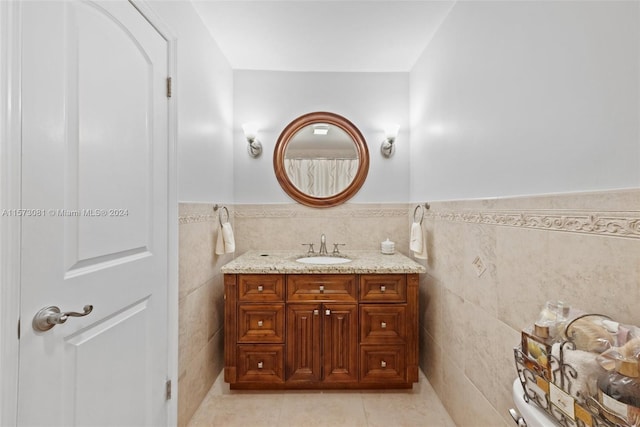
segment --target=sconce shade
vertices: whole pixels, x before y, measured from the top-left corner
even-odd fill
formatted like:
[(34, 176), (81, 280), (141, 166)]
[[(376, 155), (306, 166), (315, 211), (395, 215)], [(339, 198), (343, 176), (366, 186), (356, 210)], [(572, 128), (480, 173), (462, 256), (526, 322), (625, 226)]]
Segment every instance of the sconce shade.
[(244, 134), (248, 141), (249, 140), (253, 140), (256, 138), (257, 134), (257, 125), (254, 123), (246, 123), (242, 125), (242, 126)]
[(399, 125), (395, 124), (393, 124), (385, 126), (384, 130), (385, 134), (385, 138), (388, 140), (395, 140), (397, 136), (399, 129)]

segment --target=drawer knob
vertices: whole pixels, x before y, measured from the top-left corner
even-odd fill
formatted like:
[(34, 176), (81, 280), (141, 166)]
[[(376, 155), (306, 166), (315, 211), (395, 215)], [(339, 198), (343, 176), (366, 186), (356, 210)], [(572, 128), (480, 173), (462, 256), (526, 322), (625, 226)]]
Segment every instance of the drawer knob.
[(263, 362), (261, 361), (257, 363), (257, 368), (259, 369), (263, 369)]
[(258, 291), (259, 292), (263, 292), (264, 288), (263, 289), (263, 285), (258, 285), (257, 289)]
[(259, 320), (257, 324), (258, 324), (258, 327), (262, 327), (263, 325), (263, 321), (261, 320)]
[(325, 289), (324, 285), (320, 285), (319, 288), (320, 293), (323, 293)]
[(384, 293), (386, 291), (386, 287), (385, 285), (381, 285), (380, 288), (380, 292)]
[(381, 368), (386, 368), (386, 364), (387, 365), (385, 361), (383, 359), (380, 364)]
[(326, 311), (325, 309), (325, 315), (330, 316), (331, 314), (331, 310), (327, 309)]
[(319, 311), (318, 309), (314, 309), (313, 312), (313, 314), (317, 316), (318, 314), (319, 316)]
[(380, 325), (382, 329), (386, 329), (387, 325), (386, 322), (381, 322), (381, 325)]

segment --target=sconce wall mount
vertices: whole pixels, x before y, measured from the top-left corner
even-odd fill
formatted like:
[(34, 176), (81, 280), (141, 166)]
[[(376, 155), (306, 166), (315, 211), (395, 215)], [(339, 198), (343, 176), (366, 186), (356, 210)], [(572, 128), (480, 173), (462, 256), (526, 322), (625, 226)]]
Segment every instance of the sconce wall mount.
[(251, 157), (256, 158), (260, 156), (262, 152), (262, 145), (257, 138), (257, 126), (253, 123), (247, 123), (242, 126), (248, 144), (247, 148), (248, 152)]
[(389, 158), (394, 154), (395, 150), (395, 142), (399, 129), (399, 125), (390, 125), (385, 128), (385, 138), (382, 142), (381, 147), (381, 153), (385, 158)]

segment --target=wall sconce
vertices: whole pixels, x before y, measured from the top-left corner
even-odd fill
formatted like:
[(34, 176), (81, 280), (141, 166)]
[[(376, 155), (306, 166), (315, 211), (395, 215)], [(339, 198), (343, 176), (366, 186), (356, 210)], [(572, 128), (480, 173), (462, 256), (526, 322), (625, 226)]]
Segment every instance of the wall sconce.
[(252, 158), (256, 158), (260, 156), (262, 152), (262, 146), (260, 142), (257, 138), (257, 125), (254, 123), (247, 123), (242, 126), (245, 137), (248, 143), (248, 152)]
[(384, 157), (388, 158), (392, 156), (395, 150), (394, 143), (398, 133), (399, 129), (399, 125), (389, 125), (385, 127), (385, 139), (382, 143), (381, 148), (381, 152)]

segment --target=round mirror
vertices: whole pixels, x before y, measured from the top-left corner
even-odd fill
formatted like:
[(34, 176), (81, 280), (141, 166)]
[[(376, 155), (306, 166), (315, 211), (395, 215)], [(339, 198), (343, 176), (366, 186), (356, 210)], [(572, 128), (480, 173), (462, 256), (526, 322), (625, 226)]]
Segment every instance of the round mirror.
[(369, 165), (369, 155), (365, 139), (355, 125), (342, 116), (327, 112), (315, 112), (306, 114), (295, 119), (282, 131), (275, 146), (274, 157), (274, 168), (276, 176), (283, 190), (296, 201), (309, 206), (318, 207), (328, 207), (341, 204), (356, 194), (366, 179)]

